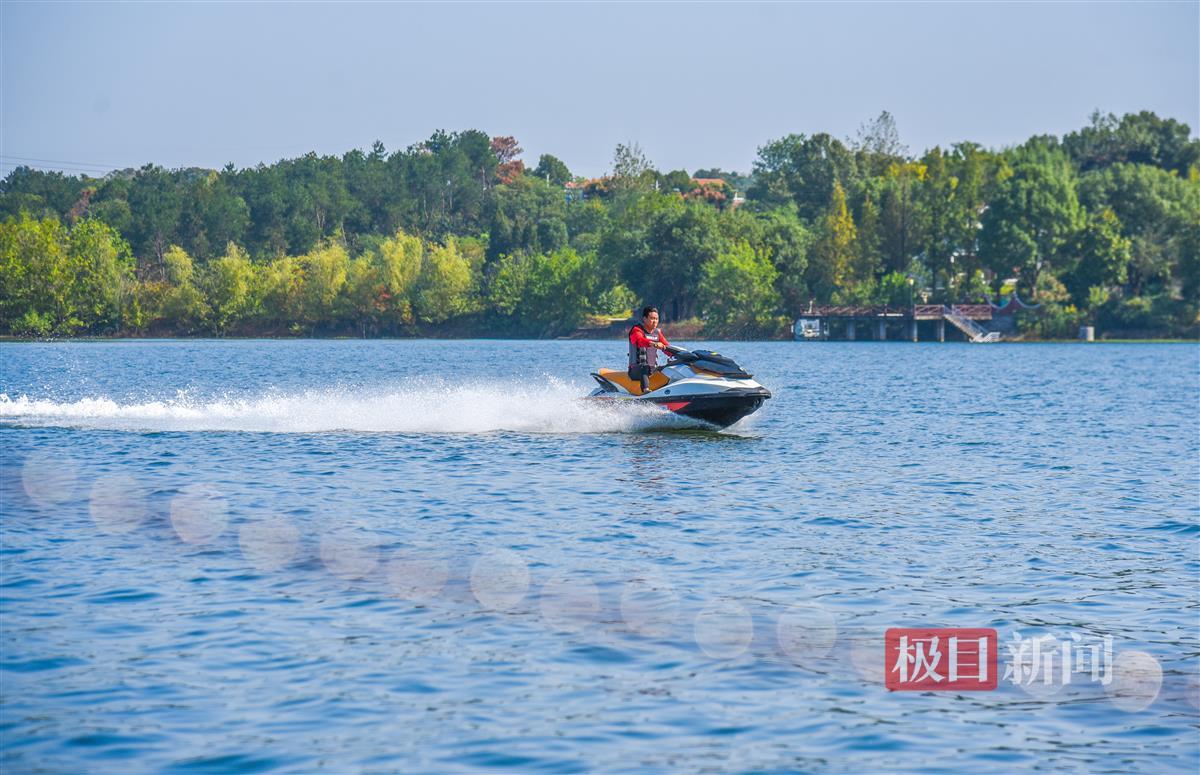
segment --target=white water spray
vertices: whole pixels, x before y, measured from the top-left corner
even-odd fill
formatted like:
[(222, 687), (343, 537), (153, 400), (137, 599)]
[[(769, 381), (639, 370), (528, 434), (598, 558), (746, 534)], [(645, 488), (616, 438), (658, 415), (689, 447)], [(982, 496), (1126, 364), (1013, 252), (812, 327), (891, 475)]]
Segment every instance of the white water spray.
[(68, 401), (0, 394), (0, 423), (34, 426), (91, 428), (131, 431), (229, 431), (295, 433), (343, 431), (403, 433), (481, 433), (501, 431), (532, 433), (581, 433), (632, 432), (668, 428), (699, 427), (697, 423), (652, 406), (610, 406), (580, 399), (587, 391), (580, 386), (555, 380), (536, 381), (537, 390), (528, 383), (480, 382), (456, 385), (416, 383), (387, 388), (327, 388), (291, 392), (275, 391), (201, 399), (182, 393), (174, 398), (121, 403), (104, 395)]

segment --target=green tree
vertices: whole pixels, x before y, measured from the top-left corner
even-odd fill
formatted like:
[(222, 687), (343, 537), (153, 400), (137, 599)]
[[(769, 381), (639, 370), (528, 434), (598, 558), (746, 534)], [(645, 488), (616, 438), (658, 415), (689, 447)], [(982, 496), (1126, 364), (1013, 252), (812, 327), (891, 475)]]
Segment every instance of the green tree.
[(0, 330), (11, 334), (43, 336), (54, 333), (71, 335), (83, 324), (75, 311), (73, 290), (74, 276), (67, 251), (68, 234), (56, 217), (31, 218), (28, 213), (21, 213), (19, 217), (0, 222)]
[(134, 281), (134, 260), (129, 246), (116, 230), (104, 223), (93, 219), (80, 220), (70, 231), (68, 251), (69, 263), (74, 276), (68, 287), (75, 298), (72, 304), (84, 329), (92, 333), (112, 333), (121, 330), (127, 305), (132, 301)]
[(191, 333), (199, 329), (208, 315), (208, 306), (196, 282), (195, 264), (191, 256), (180, 246), (172, 245), (164, 253), (164, 279), (156, 294), (159, 319), (173, 330), (183, 333)]
[(864, 195), (857, 221), (855, 236), (856, 255), (850, 272), (854, 289), (852, 295), (858, 302), (869, 298), (874, 291), (876, 279), (883, 271), (883, 227), (879, 210), (872, 192), (868, 191)]
[(900, 307), (908, 307), (913, 300), (914, 285), (909, 282), (910, 276), (898, 271), (892, 271), (882, 276), (868, 301), (872, 303)]
[(181, 215), (182, 201), (176, 182), (171, 175), (161, 168), (153, 165), (146, 165), (135, 174), (130, 182), (128, 201), (133, 217), (130, 227), (131, 241), (139, 257), (150, 261), (159, 268), (160, 276), (163, 270), (163, 255), (170, 244), (177, 241), (177, 231)]
[(225, 254), (209, 263), (205, 273), (204, 294), (211, 309), (210, 320), (212, 329), (219, 334), (224, 334), (244, 323), (256, 313), (257, 302), (256, 296), (255, 270), (246, 252), (231, 241), (227, 246)]
[(923, 186), (926, 170), (925, 166), (918, 162), (890, 164), (882, 181), (880, 204), (880, 229), (881, 245), (886, 267), (892, 271), (906, 272), (923, 242), (925, 231), (925, 213), (921, 206), (920, 190)]
[(406, 325), (412, 323), (412, 296), (423, 266), (425, 246), (419, 238), (400, 230), (380, 245), (377, 257), (381, 290), (380, 302), (386, 319), (393, 324)]
[(1108, 290), (1125, 282), (1131, 247), (1130, 240), (1123, 236), (1120, 221), (1110, 208), (1104, 208), (1101, 212), (1089, 214), (1085, 226), (1077, 235), (1075, 251), (1078, 257), (1075, 268), (1063, 278), (1075, 306), (1081, 308), (1088, 307), (1096, 289)]
[(549, 154), (542, 154), (532, 174), (552, 185), (561, 187), (573, 178), (566, 164), (556, 157)]
[(658, 182), (659, 190), (668, 193), (675, 193), (686, 194), (693, 189), (693, 178), (684, 170), (674, 170), (659, 177)]
[(775, 284), (783, 311), (792, 316), (799, 314), (810, 297), (805, 279), (809, 252), (813, 234), (803, 226), (792, 209), (779, 209), (763, 214), (759, 219), (761, 231), (753, 247), (769, 258), (776, 272)]
[[(610, 212), (601, 199), (594, 198), (585, 202), (575, 203), (565, 209), (564, 217), (567, 227), (570, 245), (581, 253), (590, 253), (598, 251), (605, 234), (610, 230)], [(612, 273), (616, 273), (615, 268)]]
[(794, 201), (800, 218), (811, 224), (822, 217), (833, 193), (834, 185), (847, 189), (858, 179), (853, 153), (842, 143), (828, 134), (821, 133), (809, 136), (793, 134), (760, 147), (754, 167), (754, 183), (747, 194), (749, 198), (769, 207), (777, 207)]
[(344, 223), (346, 234), (353, 236), (368, 234), (387, 234), (395, 229), (389, 221), (389, 200), (397, 194), (388, 190), (388, 155), (383, 144), (377, 140), (373, 143), (369, 154), (356, 149), (344, 154), (341, 160), (343, 176), (350, 204)]
[(120, 330), (133, 297), (133, 259), (128, 245), (113, 228), (93, 219), (82, 219), (69, 231), (54, 217), (35, 219), (23, 214), (0, 225), (0, 329), (9, 333), (38, 335), (88, 333), (109, 333)]
[(484, 221), (486, 197), (496, 179), (499, 162), (488, 135), (478, 130), (470, 130), (460, 133), (449, 133), (439, 130), (424, 142), (409, 148), (396, 162), (400, 185), (406, 192), (409, 202), (398, 214), (398, 225), (428, 235), (442, 236), (451, 233), (469, 233), (479, 230)]
[(263, 317), (265, 322), (293, 330), (298, 326), (303, 316), (302, 299), (306, 284), (304, 269), (301, 258), (283, 255), (272, 260), (261, 269), (261, 286)]
[(310, 153), (298, 159), (285, 162), (282, 171), (287, 182), (284, 197), (285, 214), (284, 221), (289, 251), (297, 254), (306, 253), (324, 239), (344, 234), (345, 219), (352, 209), (339, 158), (329, 156), (322, 157)]
[(180, 286), (193, 283), (195, 275), (194, 262), (190, 255), (181, 247), (177, 245), (172, 245), (164, 252), (164, 279), (173, 285)]
[(191, 182), (186, 189), (181, 210), (180, 234), (185, 245), (193, 255), (208, 258), (231, 242), (240, 243), (244, 238), (249, 222), (249, 210), (243, 198), (230, 185), (231, 173), (210, 172)]
[(902, 164), (907, 160), (908, 149), (901, 143), (894, 118), (888, 111), (884, 110), (874, 120), (862, 124), (851, 147), (856, 155), (859, 169), (868, 177), (883, 177), (893, 165)]
[(18, 217), (24, 211), (37, 218), (53, 216), (63, 221), (67, 220), (69, 214), (85, 190), (91, 187), (94, 181), (86, 176), (75, 177), (56, 171), (44, 171), (25, 166), (18, 166), (0, 181), (0, 218)]
[(1181, 179), (1176, 175), (1148, 165), (1121, 163), (1083, 176), (1080, 185), (1080, 196), (1090, 210), (1099, 210), (1109, 206), (1122, 224), (1122, 233), (1130, 239), (1131, 260), (1128, 269), (1128, 282), (1133, 294), (1137, 295), (1146, 290), (1158, 290), (1169, 284), (1185, 257), (1181, 250), (1184, 244), (1181, 240), (1190, 216), (1200, 210), (1200, 183)]
[(312, 327), (330, 325), (336, 323), (336, 314), (339, 310), (338, 298), (346, 283), (349, 266), (349, 256), (344, 246), (337, 241), (328, 241), (319, 245), (313, 250), (298, 259), (303, 277), (300, 293), (300, 319)]
[(1200, 165), (1200, 140), (1192, 139), (1189, 125), (1170, 119), (1163, 119), (1149, 111), (1126, 114), (1119, 119), (1113, 114), (1103, 114), (1098, 111), (1092, 114), (1090, 126), (1064, 136), (1064, 147), (1081, 170), (1101, 169), (1119, 163), (1132, 163), (1148, 165), (1175, 172), (1185, 180), (1192, 169)]
[(935, 300), (952, 302), (978, 297), (975, 279), (982, 268), (978, 256), (978, 238), (980, 218), (1000, 173), (1000, 166), (993, 155), (973, 143), (959, 143), (948, 153), (943, 153), (940, 148), (931, 149), (922, 159), (926, 172), (924, 180), (918, 190), (922, 229), (918, 248), (923, 263), (932, 274)]
[(653, 167), (638, 143), (617, 144), (613, 157), (612, 188), (618, 197), (630, 194), (644, 193), (654, 186), (656, 179)]
[(282, 163), (268, 167), (261, 165), (255, 168), (239, 171), (232, 176), (234, 188), (244, 200), (249, 211), (249, 225), (246, 231), (246, 247), (255, 255), (278, 255), (286, 252), (288, 247), (286, 223), (286, 212), (287, 184)]
[(601, 249), (601, 265), (620, 266), (620, 277), (643, 301), (661, 307), (664, 320), (678, 320), (695, 315), (696, 289), (702, 276), (702, 265), (727, 248), (721, 233), (718, 211), (704, 204), (663, 195), (645, 197), (624, 213), (619, 221), (614, 221)]
[(495, 186), (487, 207), (492, 212), (487, 255), (489, 261), (494, 261), (501, 256), (513, 252), (527, 252), (532, 253), (552, 251), (564, 246), (568, 239), (566, 224), (566, 205), (561, 191), (534, 176), (521, 176), (510, 184)]
[(595, 273), (590, 259), (569, 248), (543, 254), (511, 254), (501, 259), (489, 288), (489, 305), (498, 313), (509, 318), (509, 325), (521, 333), (548, 336), (567, 333), (579, 326), (588, 310), (595, 287)]
[(602, 315), (614, 315), (624, 317), (631, 315), (638, 300), (636, 294), (624, 284), (618, 283), (599, 292), (592, 303), (593, 311)]
[(489, 307), (501, 316), (512, 317), (521, 311), (527, 287), (530, 281), (533, 268), (530, 257), (522, 253), (510, 253), (499, 258), (494, 265), (494, 270), (487, 287), (487, 302)]
[(1003, 182), (983, 217), (980, 235), (980, 247), (983, 258), (998, 276), (1005, 277), (1009, 271), (1017, 273), (1021, 285), (1036, 299), (1040, 276), (1046, 268), (1069, 271), (1070, 254), (1064, 250), (1075, 238), (1083, 223), (1084, 216), (1076, 195), (1075, 180), (1070, 168), (1061, 157), (1043, 161), (1020, 161), (1009, 178)]
[(1193, 326), (1197, 323), (1200, 311), (1200, 210), (1195, 210), (1186, 217), (1179, 238), (1180, 257), (1179, 275), (1183, 302), (1190, 307), (1182, 312)]
[(123, 198), (110, 198), (97, 201), (94, 198), (89, 207), (90, 216), (111, 226), (127, 238), (130, 233), (133, 217), (132, 210), (127, 200)]
[(921, 161), (926, 171), (924, 183), (919, 189), (920, 207), (923, 212), (926, 226), (919, 250), (924, 264), (933, 274), (935, 299), (953, 303), (957, 300), (953, 290), (956, 278), (955, 260), (964, 254), (959, 224), (964, 215), (962, 211), (963, 202), (958, 195), (959, 179), (951, 172), (949, 160), (938, 146), (926, 153)]
[(418, 320), (427, 323), (441, 323), (467, 309), (470, 304), (468, 295), (472, 285), (471, 269), (468, 260), (459, 252), (456, 240), (448, 239), (444, 245), (431, 245), (426, 253), (416, 286), (413, 306)]
[(756, 251), (747, 243), (741, 241), (705, 263), (698, 296), (706, 318), (706, 331), (719, 336), (741, 337), (775, 333), (780, 326), (776, 314), (780, 299), (775, 287), (777, 273), (770, 260), (761, 252)]
[(845, 193), (840, 184), (835, 181), (824, 217), (820, 221), (815, 240), (809, 254), (809, 285), (817, 299), (833, 299), (841, 294), (853, 294), (853, 285), (859, 279), (854, 276), (857, 253), (857, 230), (848, 208)]

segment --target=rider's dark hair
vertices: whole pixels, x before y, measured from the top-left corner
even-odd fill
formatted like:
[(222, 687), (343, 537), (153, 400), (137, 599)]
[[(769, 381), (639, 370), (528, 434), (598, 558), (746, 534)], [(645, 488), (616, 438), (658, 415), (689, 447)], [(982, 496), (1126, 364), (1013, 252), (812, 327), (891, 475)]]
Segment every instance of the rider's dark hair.
[(647, 306), (642, 309), (642, 319), (646, 318), (651, 312), (658, 313), (658, 309), (653, 306)]

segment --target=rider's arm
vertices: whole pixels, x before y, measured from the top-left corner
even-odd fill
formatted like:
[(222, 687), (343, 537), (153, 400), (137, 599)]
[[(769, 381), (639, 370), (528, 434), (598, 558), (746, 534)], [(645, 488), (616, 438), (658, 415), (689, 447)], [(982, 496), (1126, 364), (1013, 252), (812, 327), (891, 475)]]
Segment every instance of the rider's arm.
[(640, 326), (635, 326), (631, 331), (630, 336), (630, 340), (635, 347), (644, 347), (661, 349), (660, 345), (666, 346), (667, 342), (660, 329), (659, 332), (659, 343), (648, 339)]

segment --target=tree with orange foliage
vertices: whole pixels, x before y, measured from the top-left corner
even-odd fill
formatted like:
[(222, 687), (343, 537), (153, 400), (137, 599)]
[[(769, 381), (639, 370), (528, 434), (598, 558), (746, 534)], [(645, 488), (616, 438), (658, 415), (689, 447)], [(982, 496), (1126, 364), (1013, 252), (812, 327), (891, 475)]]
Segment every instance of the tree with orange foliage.
[(525, 169), (523, 161), (517, 158), (523, 151), (514, 136), (498, 136), (491, 139), (491, 148), (498, 160), (497, 178), (501, 184), (510, 184), (523, 174)]

